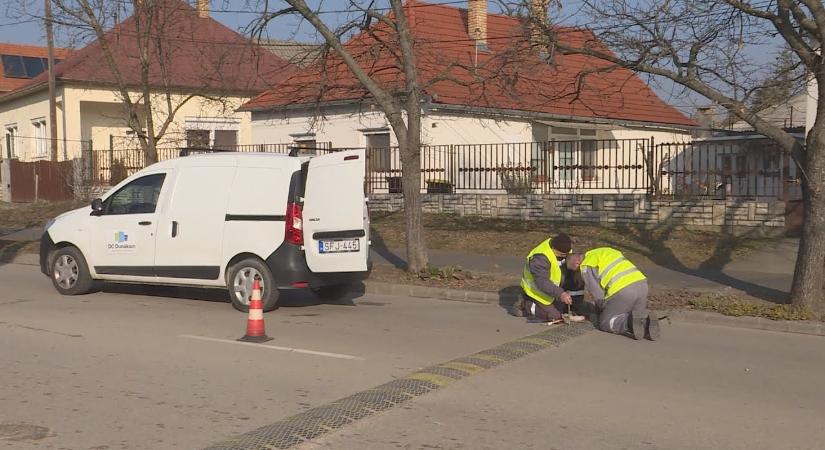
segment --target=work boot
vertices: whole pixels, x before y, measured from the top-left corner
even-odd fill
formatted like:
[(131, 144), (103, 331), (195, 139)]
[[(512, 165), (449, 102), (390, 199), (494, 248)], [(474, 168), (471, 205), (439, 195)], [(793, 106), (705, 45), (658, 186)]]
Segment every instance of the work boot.
[(516, 317), (524, 317), (524, 305), (525, 301), (523, 297), (519, 296), (511, 307), (510, 314)]
[(645, 336), (647, 318), (644, 314), (630, 312), (631, 318), (629, 322), (630, 332), (635, 340), (642, 340)]
[(646, 321), (645, 336), (652, 341), (656, 341), (660, 338), (661, 334), (658, 315), (655, 312), (651, 311), (648, 316)]

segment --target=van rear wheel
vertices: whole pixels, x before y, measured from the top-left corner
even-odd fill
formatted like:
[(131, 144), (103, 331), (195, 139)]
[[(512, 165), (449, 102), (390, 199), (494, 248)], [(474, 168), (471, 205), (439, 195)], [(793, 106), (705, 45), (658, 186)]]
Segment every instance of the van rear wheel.
[(279, 291), (277, 289), (271, 272), (264, 262), (256, 258), (246, 258), (232, 265), (227, 272), (227, 286), (233, 307), (241, 312), (248, 312), (254, 280), (258, 278), (261, 288), (261, 297), (264, 311), (268, 312), (278, 308)]

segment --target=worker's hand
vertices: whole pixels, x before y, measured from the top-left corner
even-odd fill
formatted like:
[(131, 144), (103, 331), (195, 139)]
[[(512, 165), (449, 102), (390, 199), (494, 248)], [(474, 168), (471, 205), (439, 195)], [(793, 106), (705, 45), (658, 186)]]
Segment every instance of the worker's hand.
[(559, 298), (563, 303), (567, 305), (571, 305), (573, 303), (573, 299), (572, 298), (567, 292), (563, 292), (560, 296)]

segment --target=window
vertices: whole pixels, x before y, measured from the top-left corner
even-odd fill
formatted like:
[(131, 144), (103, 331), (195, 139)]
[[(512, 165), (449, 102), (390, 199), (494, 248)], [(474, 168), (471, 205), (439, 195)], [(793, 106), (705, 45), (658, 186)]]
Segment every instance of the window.
[(770, 172), (779, 170), (780, 160), (780, 156), (778, 152), (772, 152), (763, 154), (763, 170), (766, 172)]
[(392, 168), (392, 164), (390, 141), (390, 137), (389, 132), (384, 132), (380, 133), (374, 133), (366, 134), (366, 145), (370, 170), (374, 172), (389, 172)]
[(597, 176), (596, 166), (597, 164), (597, 148), (596, 141), (592, 140), (580, 140), (581, 158), (581, 168), (582, 166), (581, 179), (584, 181), (597, 181)]
[(48, 140), (49, 138), (45, 119), (41, 118), (42, 119), (36, 119), (32, 121), (33, 130), (33, 135), (35, 143), (36, 157), (39, 158), (44, 158), (48, 156), (48, 152), (49, 144)]
[(215, 130), (214, 133), (213, 144), (213, 148), (220, 149), (226, 149), (230, 150), (234, 149), (237, 145), (237, 130)]
[(9, 159), (17, 157), (18, 138), (19, 134), (17, 124), (11, 124), (5, 126), (5, 136), (3, 146), (7, 148), (6, 155)]
[(234, 150), (238, 144), (238, 131), (240, 124), (240, 120), (235, 118), (207, 117), (185, 117), (185, 132), (187, 147), (203, 149), (211, 149)]
[(142, 214), (150, 214), (155, 212), (162, 186), (165, 178), (165, 174), (152, 174), (136, 179), (120, 189), (106, 200), (103, 210), (105, 215)]
[(186, 146), (189, 148), (209, 148), (210, 140), (210, 132), (207, 130), (186, 130)]
[[(1, 55), (0, 60), (2, 61), (3, 73), (5, 77), (16, 78), (33, 78), (47, 70), (48, 66), (48, 59), (46, 58), (15, 55)], [(61, 60), (55, 58), (55, 64), (59, 63)]]
[(314, 140), (296, 140), (295, 145), (299, 150), (300, 153), (311, 154), (317, 154), (317, 142)]
[(560, 180), (574, 180), (575, 167), (580, 167), (578, 177), (583, 181), (596, 181), (598, 176), (597, 164), (598, 158), (597, 129), (582, 129), (570, 127), (550, 126), (551, 139), (557, 141), (554, 147), (557, 153), (557, 165), (561, 167)]

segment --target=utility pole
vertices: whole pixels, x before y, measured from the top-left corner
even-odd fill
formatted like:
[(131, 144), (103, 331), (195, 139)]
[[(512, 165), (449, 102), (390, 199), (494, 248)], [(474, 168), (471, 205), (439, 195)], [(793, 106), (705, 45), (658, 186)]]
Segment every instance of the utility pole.
[(54, 62), (53, 22), (51, 6), (51, 0), (44, 0), (46, 36), (47, 40), (48, 57), (47, 59), (49, 106), (49, 138), (51, 157), (52, 162), (58, 160), (56, 99), (55, 85)]

